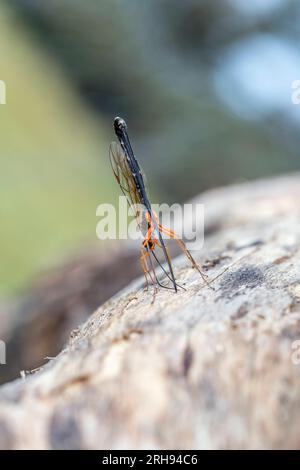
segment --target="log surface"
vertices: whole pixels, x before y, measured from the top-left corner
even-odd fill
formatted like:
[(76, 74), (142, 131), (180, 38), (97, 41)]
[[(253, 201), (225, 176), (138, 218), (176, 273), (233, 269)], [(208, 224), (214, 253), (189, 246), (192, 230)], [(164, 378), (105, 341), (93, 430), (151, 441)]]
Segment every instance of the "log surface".
[(205, 203), (207, 233), (204, 247), (197, 258), (210, 279), (214, 279), (214, 290), (204, 286), (198, 273), (189, 267), (186, 259), (181, 256), (175, 262), (176, 278), (187, 289), (176, 294), (161, 289), (152, 305), (152, 293), (143, 291), (141, 278), (135, 281), (96, 310), (84, 324), (73, 330), (63, 351), (39, 371), (0, 387), (0, 447), (8, 449), (111, 449), (152, 448), (205, 449), (300, 448), (300, 356), (297, 352), (297, 342), (300, 338), (300, 174), (239, 185), (208, 192), (196, 199)]

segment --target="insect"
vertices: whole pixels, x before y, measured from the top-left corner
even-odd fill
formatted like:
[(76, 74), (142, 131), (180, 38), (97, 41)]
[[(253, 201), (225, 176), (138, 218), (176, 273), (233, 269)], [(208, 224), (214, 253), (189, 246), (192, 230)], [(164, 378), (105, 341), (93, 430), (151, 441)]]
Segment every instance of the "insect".
[[(126, 122), (120, 117), (114, 118), (114, 131), (120, 143), (112, 142), (109, 149), (110, 160), (113, 172), (118, 183), (129, 204), (133, 209), (135, 217), (137, 221), (138, 227), (144, 235), (144, 239), (142, 243), (140, 261), (145, 276), (147, 287), (151, 284), (156, 292), (158, 286), (168, 289), (172, 289), (176, 292), (181, 286), (177, 282), (175, 278), (170, 257), (166, 246), (164, 242), (163, 235), (175, 240), (192, 265), (199, 273), (206, 284), (210, 287), (205, 275), (201, 270), (184, 243), (175, 232), (161, 225), (158, 216), (152, 208), (147, 193), (145, 185), (145, 177), (137, 160), (133, 151), (128, 135)], [(165, 261), (165, 265), (160, 261), (158, 252), (160, 251)], [(157, 268), (159, 268), (165, 281), (157, 274)]]

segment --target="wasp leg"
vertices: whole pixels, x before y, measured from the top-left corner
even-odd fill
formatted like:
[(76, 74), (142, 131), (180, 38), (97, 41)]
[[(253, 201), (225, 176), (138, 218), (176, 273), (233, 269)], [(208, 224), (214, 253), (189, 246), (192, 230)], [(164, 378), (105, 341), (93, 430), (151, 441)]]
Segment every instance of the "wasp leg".
[[(157, 290), (156, 277), (154, 268), (150, 256), (154, 248), (154, 243), (149, 249), (148, 244), (150, 243), (146, 240), (145, 240), (141, 248), (141, 255), (140, 259), (141, 263), (143, 269), (147, 284), (147, 291), (149, 287), (148, 275), (153, 288), (153, 299), (151, 303), (153, 303), (155, 299), (155, 297)], [(148, 263), (147, 258), (149, 258), (151, 267), (151, 270), (149, 267)]]
[(201, 276), (201, 277), (204, 282), (210, 289), (214, 290), (214, 289), (211, 285), (211, 284), (207, 279), (208, 276), (204, 273), (203, 272), (187, 248), (185, 244), (178, 236), (175, 232), (171, 230), (166, 228), (160, 224), (158, 224), (159, 230), (164, 234), (175, 240), (178, 244), (183, 252), (187, 257), (191, 263), (194, 268), (198, 271)]
[[(162, 249), (166, 261), (169, 269), (170, 274), (166, 274), (170, 281), (172, 282), (175, 292), (177, 292), (177, 284), (174, 275), (170, 257), (167, 250), (162, 237), (161, 231), (158, 226), (158, 218), (155, 212), (153, 212), (154, 218), (152, 218), (150, 213), (148, 212), (146, 215), (146, 219), (148, 223), (149, 228), (152, 232), (157, 232), (159, 240), (155, 239), (154, 237), (154, 242), (158, 247)], [(160, 265), (164, 272), (166, 272), (165, 271), (160, 263), (160, 262), (157, 263)], [(158, 284), (162, 286), (163, 287), (167, 287), (161, 285), (157, 279)], [(154, 256), (157, 261), (158, 261), (156, 257), (157, 256)], [(154, 220), (155, 224), (152, 224)]]

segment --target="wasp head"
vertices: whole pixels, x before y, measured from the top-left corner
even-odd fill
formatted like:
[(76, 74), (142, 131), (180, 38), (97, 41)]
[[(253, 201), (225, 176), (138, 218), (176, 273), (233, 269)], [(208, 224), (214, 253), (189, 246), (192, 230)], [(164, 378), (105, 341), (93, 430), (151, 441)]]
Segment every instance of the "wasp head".
[(114, 121), (114, 125), (115, 133), (118, 135), (122, 134), (127, 128), (127, 126), (125, 120), (119, 117), (115, 117)]

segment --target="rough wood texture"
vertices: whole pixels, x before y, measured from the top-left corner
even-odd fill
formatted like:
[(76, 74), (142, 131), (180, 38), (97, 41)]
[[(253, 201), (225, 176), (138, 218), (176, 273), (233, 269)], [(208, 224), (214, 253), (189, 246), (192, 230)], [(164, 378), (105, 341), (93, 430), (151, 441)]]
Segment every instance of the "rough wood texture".
[(205, 202), (208, 232), (200, 258), (210, 279), (217, 277), (214, 292), (201, 284), (198, 274), (188, 267), (185, 258), (177, 258), (176, 274), (179, 280), (188, 289), (177, 294), (161, 291), (151, 306), (151, 294), (142, 291), (140, 279), (100, 307), (85, 324), (71, 333), (68, 344), (58, 357), (48, 363), (41, 371), (0, 388), (0, 441), (3, 448), (206, 448), (300, 448), (300, 366), (292, 362), (293, 342), (300, 339), (300, 175), (232, 187), (206, 193), (199, 199)]

